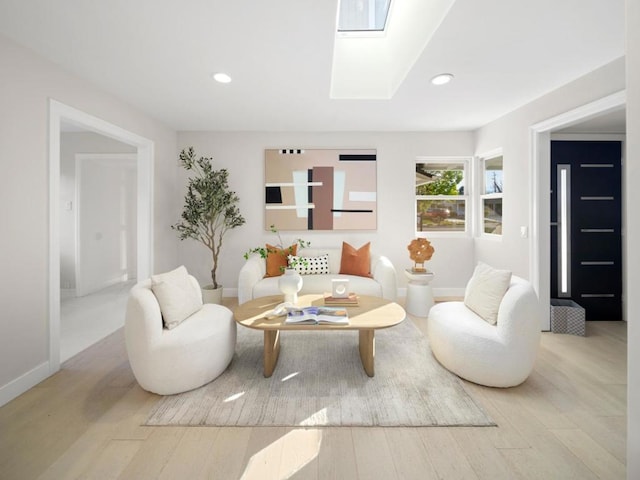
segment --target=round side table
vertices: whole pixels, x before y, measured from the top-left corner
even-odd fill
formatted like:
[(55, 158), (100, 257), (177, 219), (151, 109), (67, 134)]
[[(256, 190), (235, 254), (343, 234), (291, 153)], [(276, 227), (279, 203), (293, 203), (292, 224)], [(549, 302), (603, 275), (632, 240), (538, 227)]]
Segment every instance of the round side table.
[(410, 269), (405, 269), (405, 274), (408, 280), (405, 310), (409, 313), (416, 316), (426, 317), (434, 303), (432, 291), (430, 283), (434, 277), (434, 273), (430, 272), (420, 273), (414, 272)]

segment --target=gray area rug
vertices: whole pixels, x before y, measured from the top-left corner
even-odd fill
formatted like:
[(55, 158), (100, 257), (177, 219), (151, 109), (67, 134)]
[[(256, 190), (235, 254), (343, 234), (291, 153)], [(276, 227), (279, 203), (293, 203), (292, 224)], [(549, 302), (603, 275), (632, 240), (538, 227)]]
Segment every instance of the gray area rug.
[(161, 398), (151, 411), (145, 425), (220, 426), (488, 426), (495, 425), (464, 389), (459, 379), (441, 366), (433, 357), (426, 339), (411, 320), (407, 319), (396, 327), (376, 331), (375, 377), (369, 378), (364, 371), (359, 357), (357, 332), (321, 332), (295, 331), (281, 332), (281, 348), (279, 360), (272, 378), (264, 378), (262, 370), (263, 333), (238, 326), (238, 341), (235, 355), (228, 369), (214, 381), (193, 391)]

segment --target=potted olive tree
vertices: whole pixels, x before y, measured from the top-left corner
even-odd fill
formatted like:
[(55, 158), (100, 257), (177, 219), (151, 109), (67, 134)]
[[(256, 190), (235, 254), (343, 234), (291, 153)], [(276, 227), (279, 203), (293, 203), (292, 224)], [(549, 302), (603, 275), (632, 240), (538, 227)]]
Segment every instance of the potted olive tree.
[(179, 156), (180, 165), (193, 174), (188, 180), (187, 191), (180, 222), (171, 227), (178, 232), (180, 240), (190, 238), (199, 241), (209, 249), (212, 255), (211, 284), (203, 287), (203, 299), (211, 303), (220, 303), (222, 298), (222, 286), (218, 283), (216, 274), (220, 252), (224, 236), (230, 229), (243, 225), (246, 221), (240, 213), (238, 205), (239, 199), (235, 192), (229, 189), (228, 180), (228, 173), (226, 169), (215, 170), (212, 165), (213, 157), (202, 157), (197, 158), (193, 146), (182, 150)]

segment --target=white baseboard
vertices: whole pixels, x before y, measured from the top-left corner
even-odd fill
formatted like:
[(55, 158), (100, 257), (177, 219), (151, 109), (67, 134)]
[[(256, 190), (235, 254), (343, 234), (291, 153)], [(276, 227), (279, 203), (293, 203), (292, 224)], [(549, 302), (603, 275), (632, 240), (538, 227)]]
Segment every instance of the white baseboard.
[(237, 299), (237, 294), (238, 290), (237, 288), (223, 288), (223, 297), (236, 297)]
[(437, 300), (443, 298), (449, 299), (450, 298), (464, 298), (465, 288), (434, 288), (433, 291), (434, 298)]
[(21, 376), (13, 380), (0, 388), (0, 407), (8, 403), (12, 400), (25, 392), (50, 376), (49, 366), (49, 362), (44, 362)]
[(60, 296), (61, 300), (72, 298), (76, 298), (76, 292), (75, 288), (73, 289), (60, 289)]

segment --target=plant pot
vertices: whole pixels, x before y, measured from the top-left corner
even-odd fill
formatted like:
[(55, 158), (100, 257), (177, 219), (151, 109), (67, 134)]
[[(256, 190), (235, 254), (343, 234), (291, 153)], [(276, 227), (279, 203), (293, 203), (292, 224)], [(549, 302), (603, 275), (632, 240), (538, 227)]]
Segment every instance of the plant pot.
[(202, 288), (202, 295), (203, 303), (222, 304), (223, 287), (219, 286), (218, 288), (214, 288), (213, 285), (208, 285)]
[(297, 304), (298, 298), (298, 293), (301, 289), (303, 284), (302, 278), (295, 269), (287, 268), (282, 276), (279, 277), (278, 282), (278, 286), (280, 290), (284, 295), (284, 301), (289, 302), (293, 304)]

